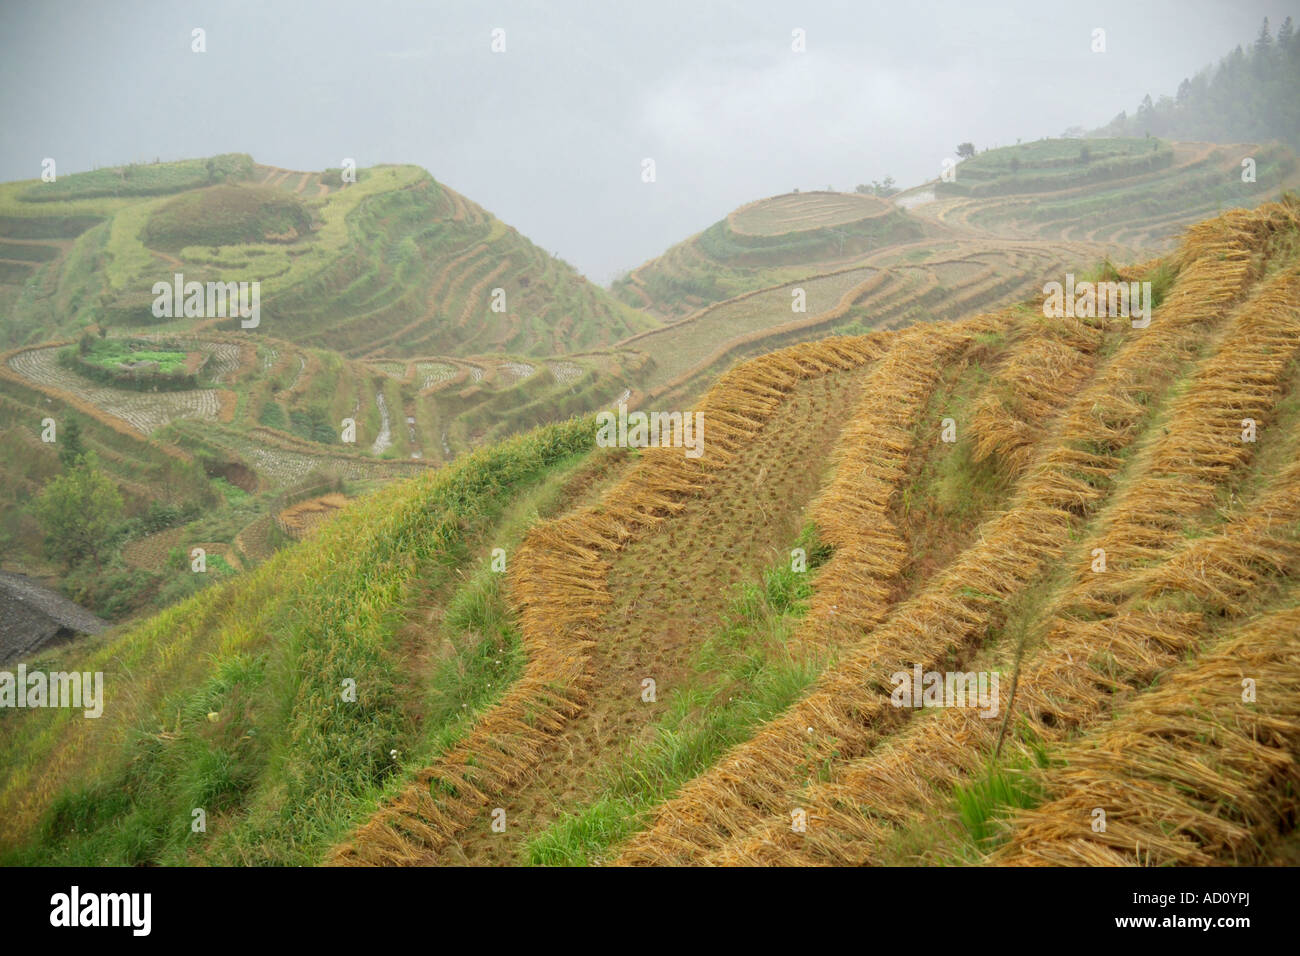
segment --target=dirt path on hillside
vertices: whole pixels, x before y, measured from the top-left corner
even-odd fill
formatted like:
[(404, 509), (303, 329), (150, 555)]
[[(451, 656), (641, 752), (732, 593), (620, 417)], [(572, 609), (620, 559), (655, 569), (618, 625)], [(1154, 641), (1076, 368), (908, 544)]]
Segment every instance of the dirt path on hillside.
[[(866, 369), (829, 374), (800, 383), (758, 437), (684, 510), (621, 550), (609, 576), (615, 603), (606, 616), (590, 665), (594, 673), (590, 703), (552, 744), (533, 777), (505, 799), (507, 832), (490, 832), (490, 807), (459, 836), (459, 843), (428, 863), (489, 865), (522, 863), (526, 844), (565, 812), (579, 809), (599, 793), (605, 775), (632, 743), (649, 735), (672, 690), (692, 677), (692, 658), (705, 639), (716, 630), (740, 582), (757, 580), (762, 570), (787, 555), (803, 523), (805, 507), (818, 490), (827, 458), (857, 396)], [(641, 702), (641, 680), (649, 676), (657, 682), (657, 703)]]

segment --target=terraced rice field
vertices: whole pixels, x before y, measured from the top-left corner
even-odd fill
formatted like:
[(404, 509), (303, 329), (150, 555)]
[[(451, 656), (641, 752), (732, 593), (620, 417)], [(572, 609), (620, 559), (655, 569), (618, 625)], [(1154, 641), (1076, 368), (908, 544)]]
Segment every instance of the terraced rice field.
[(165, 569), (170, 550), (182, 546), (185, 532), (183, 528), (172, 528), (129, 541), (123, 548), (123, 557), (130, 568), (159, 571)]
[(264, 477), (275, 487), (282, 487), (300, 481), (323, 464), (326, 459), (287, 450), (249, 443), (243, 451), (244, 458), (259, 474)]
[[(874, 251), (837, 257), (834, 244), (824, 247), (819, 261), (785, 270), (740, 267), (711, 253), (719, 240), (698, 236), (634, 271), (622, 291), (642, 298), (643, 307), (676, 321), (625, 340), (620, 346), (641, 349), (654, 357), (657, 366), (641, 392), (657, 396), (665, 387), (675, 392), (692, 377), (701, 383), (736, 358), (849, 325), (884, 328), (931, 317), (954, 318), (1014, 301), (1068, 272), (1084, 275), (1106, 262), (1142, 260), (1165, 248), (1177, 229), (1230, 202), (1248, 198), (1215, 187), (1193, 210), (1185, 199), (1224, 178), (1233, 149), (1176, 143), (1170, 151), (1173, 166), (1098, 182), (1059, 177), (1055, 191), (974, 197), (944, 195), (936, 184), (916, 188), (888, 203), (876, 198), (835, 194), (796, 194), (753, 203), (732, 214), (727, 224), (738, 233), (748, 220), (753, 236), (791, 235), (802, 209), (814, 231), (848, 212), (860, 200), (889, 209), (925, 227), (925, 238), (884, 242)], [(1288, 155), (1269, 153), (1272, 172), (1267, 191), (1273, 196), (1300, 175)], [(834, 311), (849, 278), (869, 276), (872, 269), (888, 271), (880, 281), (863, 289), (850, 310)], [(823, 320), (800, 324), (788, 311), (790, 290), (799, 286), (808, 290), (808, 314)], [(720, 278), (747, 291), (728, 298), (704, 291), (707, 280)], [(1112, 144), (1116, 156), (1125, 159), (1133, 143)]]
[(536, 366), (527, 363), (517, 362), (505, 362), (497, 365), (497, 375), (507, 383), (519, 382), (530, 377), (536, 372)]
[[(647, 380), (645, 392), (655, 397), (666, 393), (678, 398), (691, 393), (689, 383), (705, 381), (707, 371), (726, 368), (729, 361), (787, 341), (815, 338), (852, 323), (880, 329), (935, 318), (955, 318), (1015, 301), (1040, 290), (1043, 282), (1102, 258), (1105, 249), (1097, 244), (984, 239), (978, 242), (925, 242), (887, 248), (865, 259), (865, 265), (741, 296), (715, 305), (681, 321), (625, 341), (621, 347), (645, 351), (655, 356), (656, 366)], [(793, 289), (805, 290), (807, 313), (791, 311)]]
[[(1286, 151), (1256, 145), (1220, 146), (1206, 143), (1172, 143), (1172, 165), (1094, 183), (1066, 176), (1053, 188), (1031, 196), (1014, 194), (972, 198), (940, 195), (934, 202), (914, 202), (911, 197), (924, 195), (927, 190), (911, 191), (902, 199), (915, 214), (946, 228), (987, 235), (1116, 243), (1147, 255), (1166, 250), (1183, 227), (1232, 205), (1251, 206), (1300, 183), (1300, 169)], [(1270, 171), (1255, 184), (1240, 183), (1240, 159), (1246, 155), (1254, 156)], [(1013, 146), (999, 152), (1014, 152)]]
[(858, 194), (828, 193), (796, 193), (758, 201), (742, 207), (731, 214), (728, 220), (734, 232), (747, 235), (771, 236), (835, 226), (883, 215), (889, 212), (890, 204), (873, 196)]
[(547, 365), (558, 383), (567, 385), (572, 383), (582, 376), (583, 372), (581, 366), (568, 362), (554, 362)]
[(417, 377), (420, 382), (419, 389), (424, 390), (455, 377), (458, 371), (456, 366), (448, 363), (432, 362), (416, 362), (414, 365)]
[(384, 462), (322, 454), (316, 455), (250, 439), (228, 439), (229, 446), (262, 477), (273, 490), (293, 485), (314, 472), (327, 469), (349, 480), (364, 480), (410, 474), (409, 470), (401, 471)]
[[(627, 340), (621, 346), (644, 350), (656, 356), (658, 378), (668, 380), (688, 370), (721, 344), (751, 333), (758, 329), (773, 328), (804, 317), (828, 312), (836, 307), (845, 295), (874, 277), (879, 272), (876, 268), (867, 267), (794, 282), (726, 302), (660, 330)], [(796, 313), (793, 309), (795, 289), (803, 289), (806, 311)]]
[[(534, 527), (512, 566), (510, 584), (528, 653), (527, 670), (495, 710), (333, 851), (334, 863), (558, 863), (789, 865), (888, 863), (1259, 863), (1294, 822), (1300, 662), (1295, 601), (1300, 600), (1300, 470), (1300, 206), (1294, 201), (1224, 215), (1194, 228), (1165, 265), (1177, 274), (1146, 331), (1122, 319), (1046, 320), (1034, 307), (787, 348), (736, 367), (700, 403), (713, 423), (708, 455), (695, 462), (673, 449), (651, 450), (598, 505)], [(976, 706), (898, 707), (891, 676), (921, 671), (1000, 672), (992, 717)], [(778, 629), (771, 603), (805, 521), (829, 551)], [(993, 798), (987, 815), (971, 817), (968, 798), (1008, 778), (1018, 797)], [(719, 641), (739, 636), (746, 667), (717, 676)], [(779, 703), (754, 673), (783, 673), (793, 682)], [(1242, 675), (1259, 675), (1259, 701), (1242, 707)], [(758, 595), (729, 606), (737, 585), (760, 580)], [(712, 736), (730, 711), (745, 715), (721, 741)], [(1268, 437), (1243, 441), (1243, 418)], [(1103, 807), (1112, 826), (1094, 830), (1095, 807)], [(948, 418), (959, 438), (941, 439)]]
[(918, 189), (895, 197), (893, 201), (899, 206), (905, 209), (910, 210), (937, 200), (933, 189)]
[(125, 423), (140, 434), (147, 435), (170, 422), (184, 418), (198, 418), (214, 421), (218, 418), (220, 407), (217, 390), (211, 389), (165, 392), (135, 392), (101, 386), (59, 365), (57, 359), (58, 347), (25, 350), (11, 358), (8, 363), (11, 368), (36, 386), (92, 404)]

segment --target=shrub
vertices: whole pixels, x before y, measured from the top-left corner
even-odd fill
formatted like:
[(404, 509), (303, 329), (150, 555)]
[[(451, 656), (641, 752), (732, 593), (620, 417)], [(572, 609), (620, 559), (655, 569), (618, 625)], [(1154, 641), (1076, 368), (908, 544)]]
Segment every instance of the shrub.
[(97, 459), (93, 452), (85, 455), (65, 474), (50, 481), (39, 495), (36, 504), (36, 514), (46, 534), (46, 548), (51, 557), (61, 560), (70, 567), (87, 558), (96, 558), (109, 540), (111, 530), (121, 518), (124, 503), (112, 479), (99, 469)]

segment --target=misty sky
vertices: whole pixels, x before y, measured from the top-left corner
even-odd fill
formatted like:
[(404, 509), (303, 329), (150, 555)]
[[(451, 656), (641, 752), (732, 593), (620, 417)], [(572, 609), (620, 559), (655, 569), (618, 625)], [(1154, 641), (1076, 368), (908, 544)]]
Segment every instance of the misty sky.
[[(843, 188), (891, 175), (904, 187), (932, 178), (960, 140), (984, 147), (1101, 125), (1150, 94), (1173, 93), (1179, 80), (1253, 38), (1264, 15), (1275, 29), (1288, 14), (1300, 21), (1300, 0), (1121, 0), (1098, 2), (756, 2), (710, 0), (511, 2), (221, 0), (209, 3), (6, 0), (0, 8), (1, 117), (0, 180), (37, 178), (43, 157), (55, 157), (60, 175), (125, 162), (247, 152), (259, 162), (302, 170), (330, 167), (351, 156), (362, 166), (383, 162), (418, 164), (602, 283), (714, 222), (741, 203), (796, 188)], [(192, 28), (206, 29), (207, 53), (190, 52)], [(1089, 50), (1094, 27), (1106, 29), (1106, 53)], [(791, 52), (791, 30), (806, 30), (807, 52)], [(641, 160), (655, 159), (657, 182), (641, 182)], [(492, 28), (505, 30), (506, 53), (490, 51)]]

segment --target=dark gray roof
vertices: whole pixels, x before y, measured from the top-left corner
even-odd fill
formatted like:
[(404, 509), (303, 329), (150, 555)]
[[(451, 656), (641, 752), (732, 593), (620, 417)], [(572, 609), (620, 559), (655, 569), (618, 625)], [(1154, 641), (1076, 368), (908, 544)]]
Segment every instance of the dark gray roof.
[(0, 665), (23, 658), (48, 645), (82, 634), (96, 633), (109, 626), (106, 622), (58, 593), (21, 574), (0, 571)]

